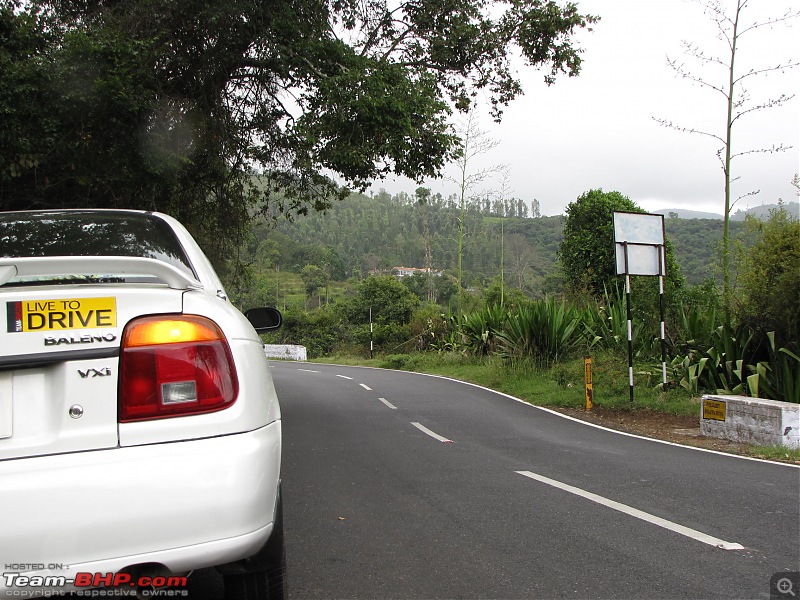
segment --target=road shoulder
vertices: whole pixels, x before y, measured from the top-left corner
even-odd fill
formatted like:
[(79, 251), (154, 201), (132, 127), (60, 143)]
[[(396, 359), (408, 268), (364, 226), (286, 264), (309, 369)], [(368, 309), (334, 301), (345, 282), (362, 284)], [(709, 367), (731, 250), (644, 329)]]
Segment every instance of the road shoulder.
[(556, 407), (545, 407), (551, 410), (584, 421), (615, 430), (678, 444), (744, 456), (794, 464), (800, 464), (800, 460), (793, 459), (789, 454), (782, 460), (772, 457), (759, 456), (758, 448), (752, 445), (704, 436), (700, 435), (700, 426), (696, 417), (673, 415), (651, 411), (623, 411), (595, 407), (591, 412), (583, 409)]

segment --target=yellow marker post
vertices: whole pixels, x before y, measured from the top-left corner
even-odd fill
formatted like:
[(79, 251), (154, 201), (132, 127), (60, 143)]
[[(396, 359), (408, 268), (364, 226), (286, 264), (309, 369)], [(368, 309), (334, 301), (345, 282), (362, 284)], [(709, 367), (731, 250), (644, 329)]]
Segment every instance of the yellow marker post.
[(592, 371), (592, 358), (588, 356), (584, 358), (585, 378), (585, 386), (586, 408), (587, 411), (591, 411), (593, 406), (593, 394)]

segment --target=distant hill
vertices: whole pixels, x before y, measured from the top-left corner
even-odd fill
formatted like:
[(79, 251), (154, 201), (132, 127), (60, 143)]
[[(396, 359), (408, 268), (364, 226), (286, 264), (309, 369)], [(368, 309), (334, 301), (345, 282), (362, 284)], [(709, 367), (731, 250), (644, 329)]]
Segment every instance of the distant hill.
[[(654, 214), (662, 214), (668, 217), (675, 215), (681, 219), (714, 219), (723, 220), (722, 214), (698, 211), (676, 208), (666, 208), (653, 211)], [(762, 205), (744, 210), (740, 209), (731, 214), (731, 221), (745, 221), (746, 214), (759, 219), (768, 219), (770, 211), (779, 209), (779, 204), (762, 204)], [(800, 218), (800, 203), (796, 202), (786, 202), (782, 205), (791, 214)]]
[[(750, 208), (745, 211), (741, 210), (738, 210), (731, 215), (731, 220), (744, 221), (746, 214), (761, 219), (765, 219), (769, 218), (770, 212), (779, 208), (779, 204), (763, 204), (759, 206)], [(800, 203), (796, 202), (786, 202), (782, 205), (788, 213), (796, 217), (800, 218)]]
[[(343, 282), (353, 276), (362, 277), (371, 272), (391, 273), (398, 266), (421, 268), (425, 266), (425, 246), (430, 243), (433, 269), (452, 276), (457, 272), (458, 209), (450, 199), (435, 196), (423, 207), (408, 195), (384, 193), (373, 198), (355, 194), (335, 204), (325, 213), (312, 213), (293, 221), (281, 220), (271, 226), (262, 221), (254, 227), (253, 238), (243, 253), (258, 273), (292, 273), (298, 277), (307, 264), (323, 266), (332, 281)], [(563, 236), (564, 216), (499, 218), (488, 206), (471, 203), (465, 216), (465, 240), (463, 258), (464, 280), (472, 287), (486, 287), (499, 276), (501, 259), (504, 263), (506, 284), (525, 290), (534, 298), (559, 290), (561, 274), (557, 262), (557, 252)], [(723, 222), (720, 214), (709, 218), (670, 218), (666, 210), (665, 227), (683, 274), (690, 285), (700, 285), (707, 279), (719, 279), (718, 250), (723, 231)], [(746, 243), (747, 229), (742, 222), (732, 222), (731, 236)], [(276, 289), (277, 285), (271, 282), (265, 289)]]
[(661, 214), (667, 217), (674, 215), (681, 219), (715, 219), (722, 220), (723, 218), (721, 214), (707, 212), (695, 211), (686, 209), (674, 208), (666, 208), (653, 211), (653, 214)]

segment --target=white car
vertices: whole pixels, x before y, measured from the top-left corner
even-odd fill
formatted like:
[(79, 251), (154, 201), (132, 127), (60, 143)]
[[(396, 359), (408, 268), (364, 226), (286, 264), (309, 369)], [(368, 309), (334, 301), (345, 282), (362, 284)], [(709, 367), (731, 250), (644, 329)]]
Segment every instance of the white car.
[(0, 597), (32, 596), (34, 591), (115, 588), (133, 590), (160, 587), (183, 588), (191, 571), (215, 565), (223, 574), (227, 598), (285, 598), (285, 558), (280, 486), (281, 414), (268, 365), (258, 333), (280, 326), (280, 313), (273, 308), (256, 309), (243, 316), (228, 300), (213, 267), (185, 228), (172, 217), (158, 213), (114, 210), (0, 212), (0, 511)]

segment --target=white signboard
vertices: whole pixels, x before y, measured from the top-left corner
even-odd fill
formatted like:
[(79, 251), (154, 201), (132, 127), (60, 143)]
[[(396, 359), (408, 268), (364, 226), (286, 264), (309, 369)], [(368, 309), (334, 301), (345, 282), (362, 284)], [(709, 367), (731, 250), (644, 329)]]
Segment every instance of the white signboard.
[[(664, 245), (664, 215), (615, 212), (614, 217), (615, 248), (616, 254), (616, 274), (645, 275), (662, 275), (666, 273)], [(625, 254), (627, 244), (627, 262)]]

